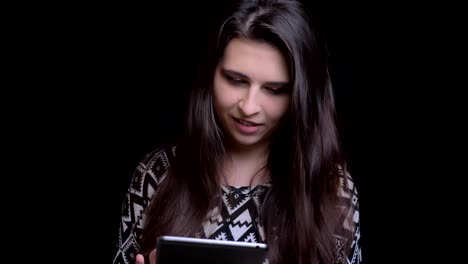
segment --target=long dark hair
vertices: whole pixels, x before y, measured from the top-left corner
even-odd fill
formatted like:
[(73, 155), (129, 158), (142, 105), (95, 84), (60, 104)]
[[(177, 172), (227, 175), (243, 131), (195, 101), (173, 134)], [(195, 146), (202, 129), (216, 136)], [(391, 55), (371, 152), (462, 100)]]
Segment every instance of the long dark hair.
[(178, 144), (176, 157), (169, 171), (170, 176), (161, 184), (147, 212), (147, 220), (143, 235), (142, 248), (143, 253), (154, 249), (156, 237), (169, 234), (194, 237), (200, 231), (210, 209), (214, 206), (219, 206), (221, 197), (220, 183), (221, 165), (226, 153), (223, 136), (212, 105), (212, 82), (216, 65), (230, 40), (239, 37), (270, 43), (280, 50), (288, 63), (292, 84), (290, 111), (273, 138), (270, 147), (267, 165), (270, 172), (272, 187), (265, 200), (261, 214), (266, 230), (266, 241), (269, 246), (269, 263), (333, 263), (337, 236), (350, 239), (351, 233), (343, 227), (343, 219), (347, 216), (349, 205), (340, 205), (338, 197), (339, 173), (344, 169), (345, 163), (341, 155), (335, 120), (334, 98), (328, 70), (327, 49), (324, 41), (314, 31), (300, 3), (286, 0), (258, 0), (254, 1), (242, 1), (236, 11), (223, 23), (219, 32), (215, 57), (204, 80), (206, 84), (195, 87), (189, 102), (185, 135)]

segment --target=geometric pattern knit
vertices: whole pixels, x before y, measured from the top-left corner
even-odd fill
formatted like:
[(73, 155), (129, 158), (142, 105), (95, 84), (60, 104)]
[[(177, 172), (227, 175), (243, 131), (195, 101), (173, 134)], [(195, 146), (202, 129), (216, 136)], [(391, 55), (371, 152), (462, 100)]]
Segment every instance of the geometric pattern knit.
[[(115, 264), (134, 264), (136, 256), (140, 249), (139, 242), (141, 238), (146, 215), (145, 210), (151, 201), (160, 183), (165, 179), (171, 161), (175, 155), (175, 146), (159, 148), (148, 154), (138, 165), (132, 178), (130, 186), (123, 202), (118, 241), (113, 262)], [(209, 212), (209, 219), (203, 223), (202, 230), (198, 233), (199, 237), (219, 240), (253, 242), (261, 243), (265, 241), (264, 229), (259, 218), (259, 210), (271, 185), (266, 183), (252, 187), (238, 187), (222, 185), (222, 203), (221, 210), (217, 207)], [(336, 235), (336, 264), (360, 264), (362, 260), (359, 241), (360, 237), (358, 202), (357, 192), (351, 177), (348, 173), (341, 171), (340, 186), (341, 186), (339, 196), (345, 202), (351, 199), (353, 206), (352, 215), (347, 216), (343, 221), (345, 227), (353, 227), (354, 237), (352, 244), (352, 249), (349, 256), (345, 256), (343, 252), (344, 241)], [(347, 221), (354, 221), (353, 225)]]

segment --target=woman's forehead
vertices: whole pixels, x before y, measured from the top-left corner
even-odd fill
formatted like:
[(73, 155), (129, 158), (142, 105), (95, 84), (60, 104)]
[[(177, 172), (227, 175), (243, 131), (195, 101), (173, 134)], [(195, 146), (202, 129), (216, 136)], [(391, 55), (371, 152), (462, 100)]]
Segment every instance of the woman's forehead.
[(242, 38), (233, 38), (228, 44), (225, 49), (223, 57), (220, 62), (221, 68), (241, 73), (245, 75), (263, 82), (288, 82), (289, 80), (287, 64), (279, 49), (268, 43)]

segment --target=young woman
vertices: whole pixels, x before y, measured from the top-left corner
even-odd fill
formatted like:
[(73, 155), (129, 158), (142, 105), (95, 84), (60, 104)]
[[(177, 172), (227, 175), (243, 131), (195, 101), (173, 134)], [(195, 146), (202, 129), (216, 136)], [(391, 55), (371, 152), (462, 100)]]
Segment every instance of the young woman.
[(195, 88), (190, 99), (185, 135), (176, 146), (164, 146), (147, 155), (137, 168), (123, 206), (118, 249), (113, 263), (141, 263), (154, 258), (156, 237), (163, 235), (175, 235), (227, 240), (268, 243), (269, 248), (267, 258), (268, 263), (361, 263), (358, 202), (355, 185), (346, 170), (346, 163), (341, 153), (335, 121), (335, 108), (327, 61), (326, 43), (315, 35), (301, 6), (297, 1), (275, 0), (242, 1), (236, 11), (221, 25), (214, 64), (206, 84)]

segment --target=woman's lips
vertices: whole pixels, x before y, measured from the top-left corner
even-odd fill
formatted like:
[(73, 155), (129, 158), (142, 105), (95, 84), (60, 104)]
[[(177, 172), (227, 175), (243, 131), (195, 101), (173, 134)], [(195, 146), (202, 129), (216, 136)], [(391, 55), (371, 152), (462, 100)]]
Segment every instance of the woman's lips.
[(234, 117), (233, 118), (235, 122), (236, 126), (241, 133), (248, 134), (252, 134), (256, 133), (259, 129), (261, 124), (243, 119), (242, 119)]

